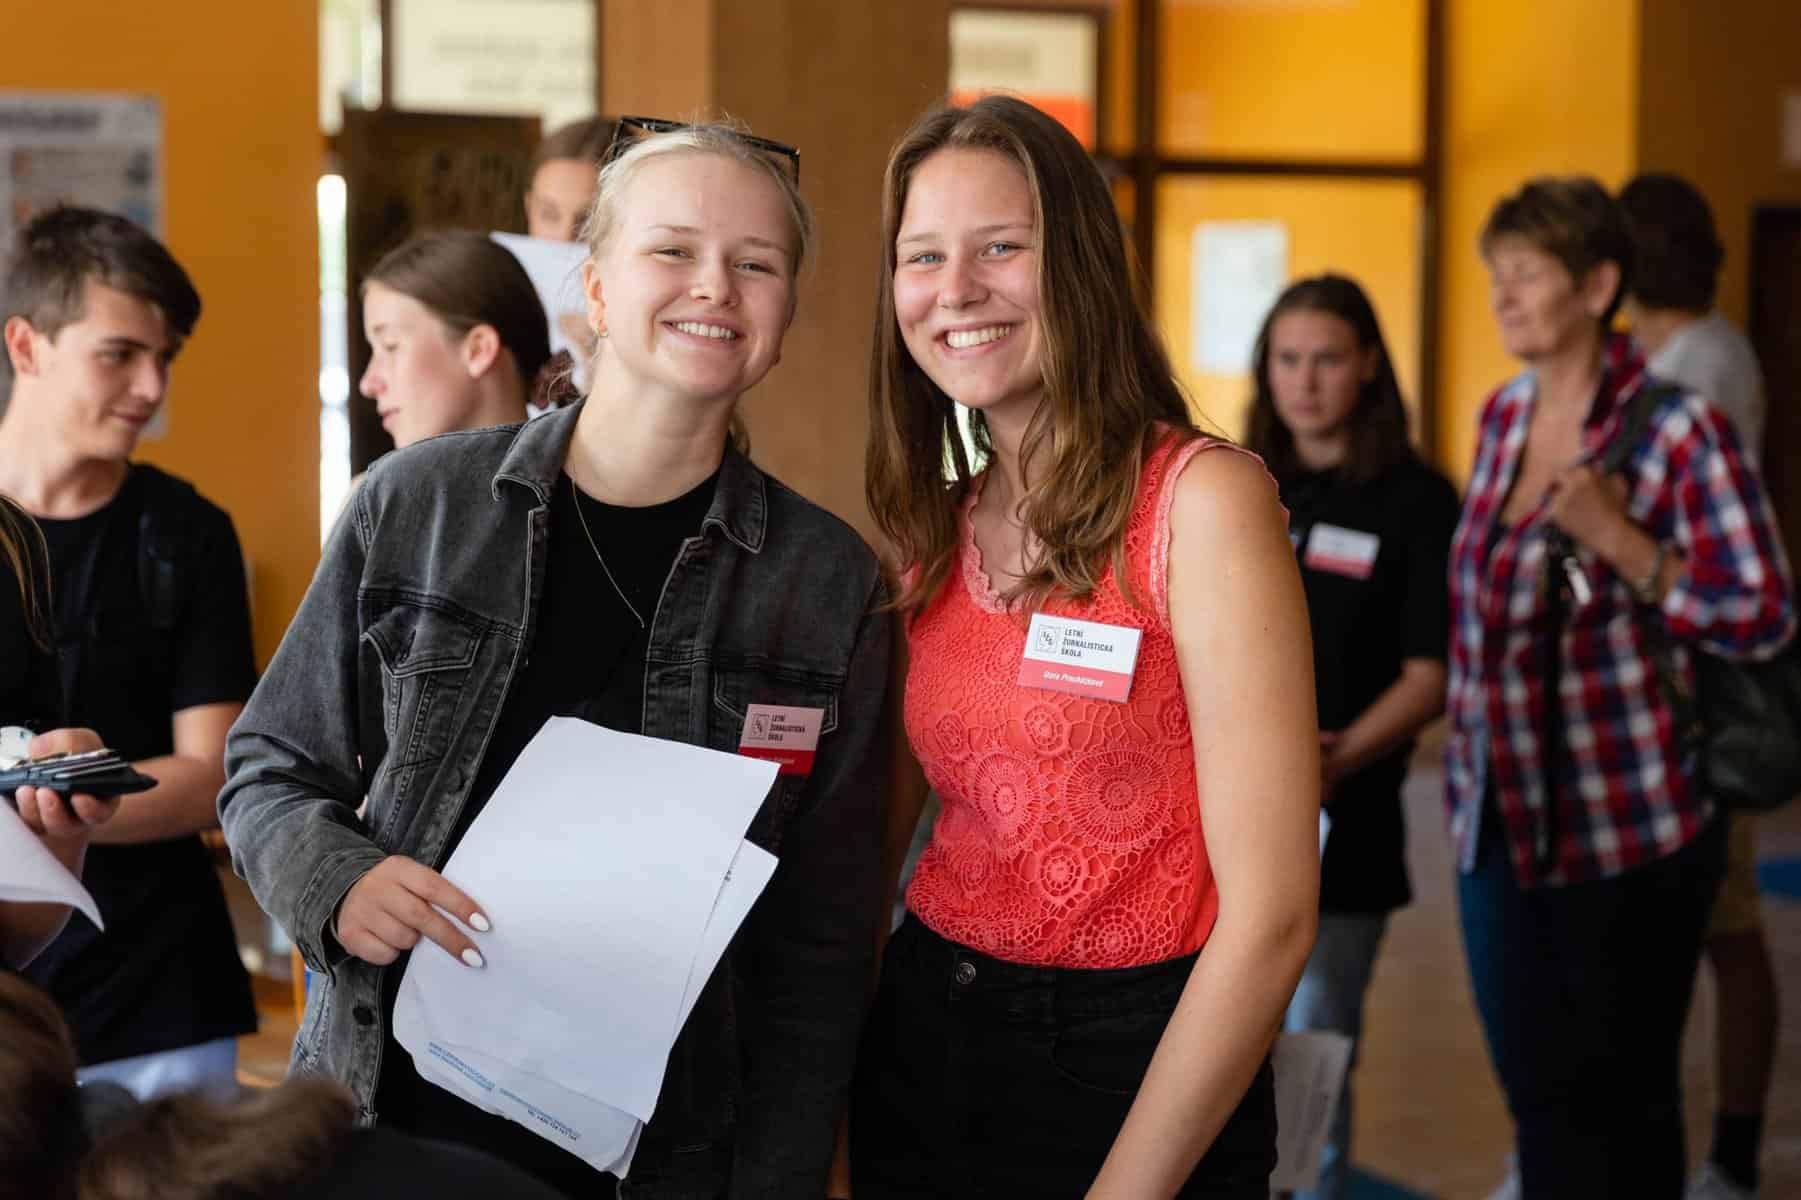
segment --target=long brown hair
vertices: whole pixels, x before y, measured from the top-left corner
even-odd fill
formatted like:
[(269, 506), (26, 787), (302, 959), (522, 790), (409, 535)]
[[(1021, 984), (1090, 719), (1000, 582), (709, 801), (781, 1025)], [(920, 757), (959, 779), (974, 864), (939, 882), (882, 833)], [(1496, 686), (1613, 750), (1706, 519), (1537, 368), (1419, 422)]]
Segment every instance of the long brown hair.
[(1246, 445), (1261, 457), (1276, 480), (1287, 481), (1304, 470), (1296, 452), (1293, 434), (1279, 416), (1269, 380), (1270, 338), (1277, 319), (1290, 312), (1318, 312), (1338, 318), (1351, 328), (1360, 351), (1377, 350), (1377, 367), (1371, 378), (1363, 383), (1350, 417), (1350, 445), (1340, 474), (1352, 482), (1368, 482), (1387, 468), (1412, 457), (1407, 415), (1392, 362), (1373, 307), (1362, 287), (1348, 277), (1329, 273), (1297, 280), (1283, 291), (1267, 314), (1255, 342), (1252, 365), (1254, 388)]
[(1124, 586), (1124, 536), (1155, 427), (1162, 423), (1187, 436), (1196, 435), (1185, 398), (1142, 299), (1133, 260), (1107, 183), (1080, 143), (1052, 118), (1017, 98), (994, 94), (965, 107), (942, 107), (922, 117), (897, 143), (886, 167), (883, 208), (883, 249), (871, 370), (867, 497), (872, 516), (903, 563), (916, 568), (896, 606), (909, 609), (929, 601), (948, 576), (958, 547), (957, 510), (993, 447), (982, 413), (969, 414), (971, 439), (979, 461), (971, 461), (958, 431), (956, 405), (915, 363), (901, 338), (893, 301), (897, 235), (913, 173), (932, 155), (950, 147), (999, 153), (1022, 169), (1030, 192), (1039, 252), (1037, 278), (1044, 396), (1022, 439), (1020, 470), (1026, 486), (1021, 518), (1040, 549), (1008, 596), (1038, 602), (1056, 593), (1084, 599), (1095, 591), (1111, 562)]
[(75, 1074), (76, 1062), (69, 1031), (52, 1000), (20, 977), (0, 973), (0, 1195), (60, 1200), (224, 1200), (272, 1194), (300, 1183), (329, 1164), (351, 1129), (355, 1103), (343, 1087), (325, 1079), (299, 1079), (233, 1104), (220, 1104), (194, 1094), (166, 1097), (129, 1111), (88, 1143)]
[(20, 600), (28, 634), (36, 645), (45, 650), (50, 648), (49, 620), (46, 605), (48, 586), (48, 554), (41, 532), (27, 514), (4, 497), (0, 495), (0, 563), (10, 570), (20, 592)]

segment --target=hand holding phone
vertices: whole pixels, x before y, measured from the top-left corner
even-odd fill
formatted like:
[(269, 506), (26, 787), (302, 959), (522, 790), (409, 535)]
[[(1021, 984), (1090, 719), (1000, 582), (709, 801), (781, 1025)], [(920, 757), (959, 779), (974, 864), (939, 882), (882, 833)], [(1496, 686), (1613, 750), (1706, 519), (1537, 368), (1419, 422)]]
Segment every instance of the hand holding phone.
[(105, 748), (97, 734), (88, 729), (61, 729), (32, 737), (27, 751), (32, 757), (0, 761), (0, 792), (18, 811), (27, 826), (42, 837), (69, 838), (86, 835), (117, 812), (118, 796), (155, 787), (156, 780), (133, 769), (114, 752)]

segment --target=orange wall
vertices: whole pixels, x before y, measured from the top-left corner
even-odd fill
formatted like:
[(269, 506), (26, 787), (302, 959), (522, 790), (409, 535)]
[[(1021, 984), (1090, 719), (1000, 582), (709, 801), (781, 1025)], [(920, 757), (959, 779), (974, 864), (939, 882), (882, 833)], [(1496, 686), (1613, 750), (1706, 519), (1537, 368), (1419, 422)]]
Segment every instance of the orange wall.
[(1206, 221), (1265, 221), (1282, 223), (1288, 238), (1288, 279), (1330, 270), (1357, 278), (1371, 297), (1409, 404), (1415, 400), (1418, 356), (1417, 249), (1419, 242), (1419, 188), (1408, 181), (1189, 179), (1165, 181), (1158, 197), (1158, 228), (1155, 242), (1156, 312), (1176, 367), (1202, 420), (1235, 437), (1243, 436), (1251, 386), (1248, 375), (1203, 372), (1192, 359), (1191, 328), (1193, 238), (1196, 227)]
[[(1161, 17), (1161, 151), (1170, 156), (1407, 160), (1418, 157), (1423, 133), (1424, 0), (1355, 0), (1328, 6), (1183, 4), (1165, 1)], [(1251, 387), (1247, 375), (1202, 372), (1192, 358), (1193, 238), (1202, 222), (1255, 220), (1282, 223), (1288, 236), (1288, 278), (1331, 270), (1356, 277), (1371, 295), (1409, 402), (1417, 392), (1419, 187), (1411, 182), (1166, 176), (1158, 197), (1154, 271), (1157, 315), (1173, 359), (1203, 421), (1241, 436)]]
[(1610, 188), (1622, 183), (1633, 167), (1639, 64), (1639, 0), (1518, 0), (1504, 5), (1485, 0), (1447, 0), (1446, 103), (1442, 191), (1437, 438), (1438, 458), (1459, 482), (1467, 477), (1478, 410), (1488, 392), (1518, 368), (1503, 354), (1488, 310), (1486, 277), (1476, 249), (1478, 233), (1495, 201), (1533, 175), (1581, 173), (1595, 176)]
[(156, 94), (163, 104), (166, 239), (194, 280), (204, 303), (200, 323), (173, 370), (166, 437), (144, 443), (140, 456), (187, 478), (232, 514), (252, 565), (257, 649), (262, 662), (271, 654), (314, 570), (318, 545), (318, 258), (314, 192), (322, 155), (318, 123), (317, 4), (244, 4), (230, 0), (181, 0), (163, 5), (66, 0), (30, 6), (29, 32), (6, 56), (3, 85), (9, 89), (106, 90)]
[(1423, 0), (1346, 0), (1333, 4), (1195, 4), (1164, 1), (1162, 16), (1162, 144), (1167, 153), (1198, 156), (1408, 159), (1416, 155), (1423, 140)]
[(1801, 7), (1793, 0), (1730, 0), (1701, 6), (1686, 0), (1643, 0), (1642, 87), (1638, 107), (1639, 169), (1669, 171), (1686, 176), (1707, 195), (1728, 251), (1718, 293), (1721, 311), (1742, 324), (1747, 314), (1750, 218), (1758, 204), (1801, 201), (1801, 168), (1781, 164), (1781, 108), (1785, 94), (1801, 93)]

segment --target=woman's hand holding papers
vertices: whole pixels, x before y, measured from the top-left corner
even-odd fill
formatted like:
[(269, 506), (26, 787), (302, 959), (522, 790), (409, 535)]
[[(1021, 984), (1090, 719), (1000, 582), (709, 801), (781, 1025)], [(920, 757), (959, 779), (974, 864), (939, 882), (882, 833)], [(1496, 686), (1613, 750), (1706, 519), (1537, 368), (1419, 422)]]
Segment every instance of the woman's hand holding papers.
[(485, 961), (471, 939), (443, 914), (447, 912), (477, 932), (486, 932), (491, 926), (472, 899), (434, 870), (410, 858), (394, 854), (378, 865), (350, 887), (339, 907), (333, 930), (340, 944), (352, 955), (379, 966), (392, 963), (401, 952), (413, 949), (423, 936), (471, 967), (481, 968)]

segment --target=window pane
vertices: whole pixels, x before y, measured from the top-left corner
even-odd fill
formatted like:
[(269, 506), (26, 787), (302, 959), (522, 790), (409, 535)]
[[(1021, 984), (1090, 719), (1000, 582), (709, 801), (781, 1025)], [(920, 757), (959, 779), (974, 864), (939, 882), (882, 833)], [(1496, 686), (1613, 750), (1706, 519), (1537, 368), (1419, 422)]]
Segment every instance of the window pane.
[(1416, 430), (1418, 415), (1420, 188), (1408, 181), (1189, 178), (1166, 179), (1158, 186), (1155, 247), (1156, 313), (1176, 366), (1202, 418), (1234, 437), (1242, 436), (1250, 392), (1248, 368), (1253, 340), (1269, 305), (1289, 280), (1330, 270), (1354, 278), (1365, 288), (1375, 307)]
[(1251, 3), (1228, 0), (1161, 0), (1160, 147), (1163, 154), (1182, 157), (1321, 158), (1335, 160), (1410, 160), (1418, 157), (1423, 147), (1424, 0), (1286, 0), (1282, 3)]

